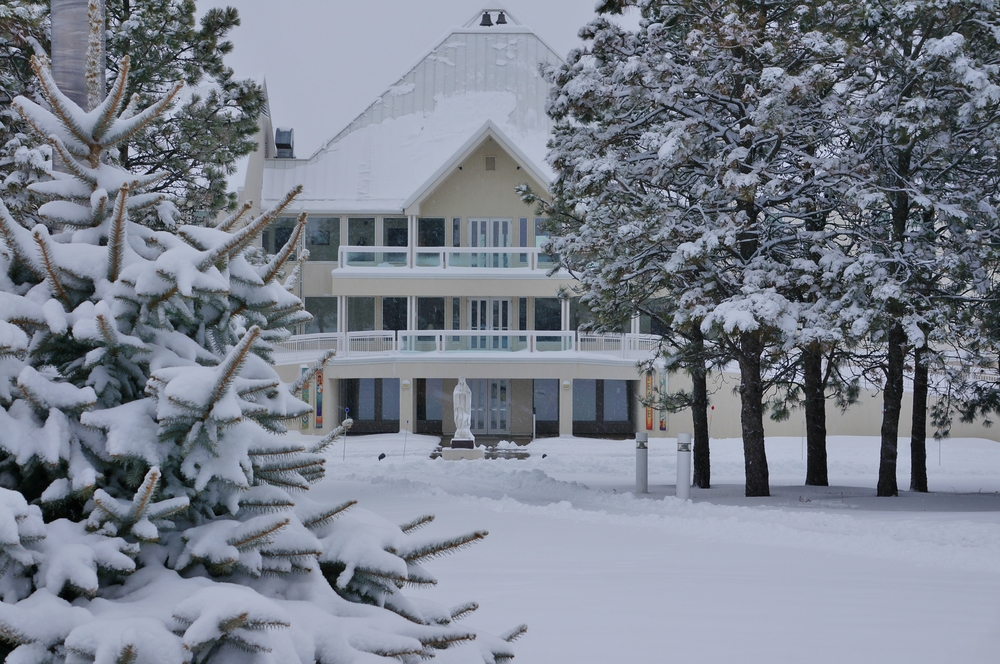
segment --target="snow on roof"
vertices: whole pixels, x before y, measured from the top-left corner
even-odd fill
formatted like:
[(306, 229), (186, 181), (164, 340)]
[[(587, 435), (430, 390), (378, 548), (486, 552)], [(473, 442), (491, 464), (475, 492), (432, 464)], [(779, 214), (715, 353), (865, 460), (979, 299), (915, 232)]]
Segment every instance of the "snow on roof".
[(275, 159), (266, 161), (262, 197), (264, 206), (274, 203), (296, 184), (303, 184), (303, 193), (296, 199), (299, 209), (335, 212), (387, 212), (400, 211), (436, 173), (489, 124), (519, 153), (514, 157), (529, 160), (529, 170), (551, 180), (552, 172), (544, 161), (550, 126), (544, 109), (550, 87), (539, 72), (539, 64), (557, 64), (562, 60), (530, 30), (516, 24), (498, 28), (467, 27), (454, 30), (350, 124), (308, 159)]

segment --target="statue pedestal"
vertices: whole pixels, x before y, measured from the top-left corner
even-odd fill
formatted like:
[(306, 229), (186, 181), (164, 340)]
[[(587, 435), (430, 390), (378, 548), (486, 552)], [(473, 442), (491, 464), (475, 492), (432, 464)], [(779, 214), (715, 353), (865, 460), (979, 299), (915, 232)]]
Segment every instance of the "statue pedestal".
[(450, 447), (453, 449), (475, 449), (475, 438), (461, 438), (453, 437), (450, 443)]
[(441, 453), (443, 459), (448, 460), (469, 460), (484, 459), (484, 450), (482, 449), (442, 448)]

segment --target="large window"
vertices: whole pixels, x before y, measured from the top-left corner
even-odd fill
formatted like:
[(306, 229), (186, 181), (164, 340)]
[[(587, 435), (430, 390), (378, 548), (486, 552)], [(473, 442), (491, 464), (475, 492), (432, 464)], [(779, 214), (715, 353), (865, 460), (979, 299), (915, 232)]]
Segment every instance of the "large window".
[(562, 329), (561, 320), (561, 300), (557, 298), (536, 298), (534, 302), (534, 329), (541, 331), (558, 331)]
[(445, 307), (444, 298), (417, 298), (417, 329), (422, 330), (441, 330), (445, 329)]
[(407, 297), (382, 297), (382, 329), (396, 331), (407, 329)]
[(418, 246), (425, 247), (445, 247), (445, 218), (420, 218), (418, 221)]
[[(375, 235), (375, 218), (348, 218), (348, 245), (353, 246), (373, 246), (376, 244)], [(362, 252), (353, 252), (348, 257), (348, 262), (373, 262), (375, 258), (374, 253)]]
[[(534, 218), (535, 244), (536, 248), (542, 249), (550, 238), (549, 223), (549, 219), (545, 218)], [(538, 264), (550, 266), (559, 258), (557, 256), (546, 254), (539, 254), (538, 259)]]
[(274, 254), (281, 250), (292, 235), (296, 224), (296, 217), (279, 217), (276, 221), (263, 231), (261, 238), (263, 247), (266, 253), (270, 254)]
[(308, 217), (305, 242), (309, 255), (309, 261), (338, 261), (338, 249), (340, 245), (340, 217)]
[(634, 399), (635, 381), (578, 379), (573, 381), (573, 435), (583, 436), (594, 435), (629, 435), (635, 433), (634, 418)]
[(442, 379), (417, 379), (416, 384), (417, 395), (416, 410), (416, 433), (439, 435), (442, 433), (443, 415), (446, 410), (446, 405), (450, 405), (450, 395), (445, 393)]
[(348, 332), (363, 331), (371, 331), (375, 329), (375, 297), (350, 297), (347, 299), (348, 319)]
[(308, 334), (317, 333), (334, 333), (338, 331), (337, 326), (338, 321), (337, 297), (304, 297), (305, 310), (313, 316), (313, 320), (306, 324), (304, 332)]
[[(581, 302), (579, 298), (574, 298), (570, 300), (570, 329), (577, 330), (585, 327), (588, 332), (595, 323), (594, 316), (587, 306)], [(630, 332), (631, 322), (631, 318), (625, 318), (616, 328), (611, 330), (612, 333), (626, 333)]]
[(534, 379), (533, 384), (533, 413), (535, 417), (535, 433), (539, 436), (545, 435), (552, 436), (559, 434), (559, 381), (555, 379)]
[(349, 434), (395, 433), (399, 431), (399, 378), (370, 378), (368, 379), (344, 379), (340, 380), (341, 410), (355, 421)]
[[(397, 247), (404, 248), (408, 246), (408, 221), (406, 217), (399, 218), (387, 217), (383, 219), (383, 245), (387, 247)], [(401, 265), (406, 263), (406, 253), (402, 252), (394, 253), (386, 253), (383, 259), (386, 262), (395, 265)]]

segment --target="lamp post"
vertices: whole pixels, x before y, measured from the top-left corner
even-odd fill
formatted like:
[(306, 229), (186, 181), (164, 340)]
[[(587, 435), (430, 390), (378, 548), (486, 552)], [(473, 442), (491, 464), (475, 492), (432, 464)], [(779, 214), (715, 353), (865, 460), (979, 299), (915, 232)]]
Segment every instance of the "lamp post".
[(636, 433), (636, 494), (648, 494), (648, 434), (644, 432)]
[(676, 497), (686, 500), (690, 498), (691, 468), (691, 434), (687, 433), (679, 433), (677, 439), (677, 459), (676, 466), (677, 470), (676, 491)]

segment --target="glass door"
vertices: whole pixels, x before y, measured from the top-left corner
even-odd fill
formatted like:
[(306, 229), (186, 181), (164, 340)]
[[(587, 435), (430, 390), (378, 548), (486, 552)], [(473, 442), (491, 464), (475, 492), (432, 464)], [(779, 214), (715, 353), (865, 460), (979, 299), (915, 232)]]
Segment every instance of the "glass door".
[(505, 379), (472, 379), (466, 381), (472, 393), (471, 431), (476, 435), (505, 435), (510, 433), (509, 415), (510, 411), (509, 397), (510, 393), (509, 381)]
[[(480, 248), (508, 248), (512, 246), (512, 220), (509, 218), (469, 219), (469, 246)], [(471, 253), (471, 267), (509, 267), (510, 254), (495, 252)]]
[[(476, 330), (506, 332), (510, 330), (511, 303), (510, 299), (482, 298), (469, 298), (469, 312), (470, 330)], [(507, 334), (471, 336), (470, 345), (472, 349), (491, 350), (508, 350), (510, 346), (510, 338)]]

